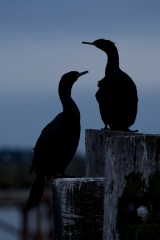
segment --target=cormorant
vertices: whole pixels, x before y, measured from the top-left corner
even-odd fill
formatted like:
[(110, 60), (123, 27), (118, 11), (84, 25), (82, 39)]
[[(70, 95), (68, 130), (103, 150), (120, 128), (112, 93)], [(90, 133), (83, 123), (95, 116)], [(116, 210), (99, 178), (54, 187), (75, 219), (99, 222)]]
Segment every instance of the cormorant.
[(99, 104), (99, 106), (101, 117), (105, 125), (104, 129), (108, 129), (118, 131), (132, 131), (128, 128), (134, 124), (136, 118), (137, 112), (138, 97), (137, 93), (137, 89), (135, 84), (131, 78), (124, 72), (119, 68), (119, 56), (118, 51), (115, 45), (111, 40), (100, 39), (93, 42), (81, 42), (84, 44), (88, 44), (93, 45), (105, 52), (108, 56), (108, 60), (105, 71), (105, 77), (97, 83), (99, 88), (95, 96)]
[(49, 182), (52, 176), (56, 177), (56, 175), (64, 173), (65, 169), (72, 159), (77, 149), (79, 141), (80, 133), (80, 113), (78, 108), (76, 104), (73, 100), (71, 96), (71, 90), (73, 85), (77, 80), (81, 76), (89, 72), (85, 71), (80, 73), (76, 71), (72, 71), (63, 75), (59, 83), (59, 95), (63, 108), (63, 112), (59, 113), (42, 131), (38, 139), (34, 148), (34, 154), (30, 171), (31, 174), (34, 170), (37, 175), (31, 189), (27, 204), (27, 209), (29, 210), (38, 204), (43, 194), (45, 176)]

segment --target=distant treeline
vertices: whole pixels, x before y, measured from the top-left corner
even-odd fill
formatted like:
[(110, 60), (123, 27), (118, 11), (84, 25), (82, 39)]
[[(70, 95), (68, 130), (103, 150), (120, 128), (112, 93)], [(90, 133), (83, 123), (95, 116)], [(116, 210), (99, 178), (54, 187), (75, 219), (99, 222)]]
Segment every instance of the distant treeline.
[[(0, 189), (7, 188), (15, 188), (30, 187), (34, 181), (35, 175), (34, 173), (32, 174), (29, 173), (30, 168), (33, 155), (33, 151), (32, 150), (20, 149), (0, 149)], [(76, 154), (71, 162), (66, 169), (65, 173), (68, 175), (73, 176), (84, 176), (85, 174), (85, 163), (84, 158), (81, 154)], [(48, 185), (52, 183), (46, 182), (47, 186)]]
[(24, 149), (25, 150), (21, 149), (0, 149), (0, 162), (13, 162), (11, 161), (26, 162), (31, 161), (33, 156), (33, 151)]

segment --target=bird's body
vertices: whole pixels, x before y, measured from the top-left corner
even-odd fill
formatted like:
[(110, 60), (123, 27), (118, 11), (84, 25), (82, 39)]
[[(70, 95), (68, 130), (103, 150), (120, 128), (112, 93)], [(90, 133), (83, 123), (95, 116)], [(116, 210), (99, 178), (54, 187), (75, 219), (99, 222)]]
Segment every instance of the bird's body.
[(105, 71), (105, 77), (99, 81), (98, 86), (99, 88), (96, 94), (96, 98), (99, 104), (99, 106), (101, 117), (105, 125), (105, 129), (109, 129), (117, 131), (132, 131), (128, 128), (134, 124), (136, 118), (137, 112), (137, 107), (138, 99), (136, 86), (132, 79), (124, 72), (119, 68), (119, 57), (117, 49), (114, 43), (108, 40), (101, 39), (93, 42), (94, 43), (82, 42), (84, 43), (93, 45), (99, 48), (105, 52), (108, 56), (108, 60)]
[(37, 204), (43, 194), (44, 182), (45, 176), (49, 181), (54, 175), (54, 177), (58, 174), (64, 174), (65, 169), (72, 159), (75, 153), (78, 146), (80, 135), (80, 114), (79, 110), (77, 106), (71, 97), (71, 92), (72, 86), (79, 76), (80, 76), (88, 72), (81, 72), (83, 73), (75, 72), (70, 72), (62, 76), (61, 80), (59, 84), (59, 96), (63, 106), (63, 112), (59, 113), (42, 131), (38, 139), (34, 148), (34, 153), (32, 165), (30, 171), (31, 172), (35, 171), (36, 175), (37, 175), (32, 187), (30, 195), (27, 204), (27, 209), (29, 210)]

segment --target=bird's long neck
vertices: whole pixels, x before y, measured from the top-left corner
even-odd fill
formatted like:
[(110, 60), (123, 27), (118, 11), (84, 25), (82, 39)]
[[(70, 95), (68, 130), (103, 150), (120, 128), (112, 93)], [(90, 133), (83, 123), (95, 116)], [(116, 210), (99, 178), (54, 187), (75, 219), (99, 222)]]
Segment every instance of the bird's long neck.
[(63, 112), (67, 113), (68, 114), (78, 115), (76, 116), (80, 117), (80, 113), (78, 108), (76, 104), (72, 98), (71, 95), (71, 91), (72, 87), (69, 87), (64, 89), (64, 88), (60, 86), (59, 89), (59, 95), (63, 108)]
[(112, 69), (119, 68), (119, 55), (116, 47), (114, 46), (109, 53), (106, 53), (108, 57), (108, 61), (107, 63), (105, 73), (108, 69)]

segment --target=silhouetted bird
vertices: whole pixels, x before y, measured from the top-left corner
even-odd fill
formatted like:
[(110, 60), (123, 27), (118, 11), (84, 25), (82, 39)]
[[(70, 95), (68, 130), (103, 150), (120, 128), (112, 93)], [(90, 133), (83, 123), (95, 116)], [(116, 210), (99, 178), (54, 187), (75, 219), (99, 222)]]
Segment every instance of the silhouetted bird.
[(98, 85), (99, 89), (96, 94), (96, 98), (99, 104), (99, 106), (101, 117), (105, 125), (105, 129), (109, 129), (108, 126), (109, 126), (111, 130), (120, 131), (132, 131), (128, 128), (134, 124), (136, 117), (137, 113), (137, 109), (138, 99), (136, 85), (128, 75), (119, 68), (119, 58), (118, 51), (114, 43), (109, 40), (101, 39), (92, 42), (83, 42), (81, 43), (93, 45), (105, 52), (108, 56), (108, 60), (105, 71), (105, 77), (99, 81)]
[(38, 204), (43, 194), (45, 176), (49, 181), (52, 176), (56, 177), (56, 175), (64, 173), (65, 169), (72, 159), (77, 149), (79, 141), (80, 133), (80, 114), (79, 110), (77, 106), (71, 97), (71, 90), (73, 85), (77, 80), (81, 76), (89, 72), (87, 71), (83, 72), (71, 71), (71, 72), (64, 74), (61, 79), (59, 85), (59, 95), (61, 102), (63, 106), (63, 112), (59, 113), (42, 131), (38, 139), (34, 148), (34, 153), (32, 165), (30, 169), (31, 174), (34, 170), (37, 175), (32, 187), (28, 200), (27, 205), (27, 209), (29, 210)]

